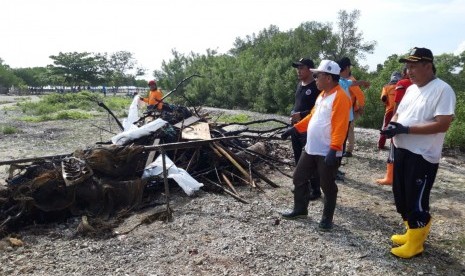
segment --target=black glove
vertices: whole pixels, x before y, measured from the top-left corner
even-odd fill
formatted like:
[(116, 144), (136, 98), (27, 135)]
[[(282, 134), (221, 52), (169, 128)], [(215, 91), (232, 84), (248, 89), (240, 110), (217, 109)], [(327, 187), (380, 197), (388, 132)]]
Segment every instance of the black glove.
[(385, 102), (386, 102), (388, 98), (386, 97), (388, 96), (383, 95), (381, 98), (382, 101)]
[(337, 160), (336, 153), (337, 151), (333, 149), (330, 149), (327, 154), (324, 160), (325, 164), (329, 166), (333, 166), (336, 165)]
[(285, 140), (286, 139), (295, 132), (295, 128), (293, 127), (289, 127), (288, 129), (281, 134), (281, 139)]
[(398, 134), (408, 134), (409, 132), (409, 127), (407, 126), (403, 126), (402, 124), (395, 122), (391, 122), (387, 125), (389, 126), (385, 129), (380, 131), (380, 134), (386, 135), (386, 137), (391, 138)]

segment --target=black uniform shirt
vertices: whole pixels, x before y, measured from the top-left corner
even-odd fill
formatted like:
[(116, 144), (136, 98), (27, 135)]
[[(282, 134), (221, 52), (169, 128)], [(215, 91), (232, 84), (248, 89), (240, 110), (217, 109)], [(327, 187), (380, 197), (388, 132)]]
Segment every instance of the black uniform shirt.
[(309, 114), (311, 110), (315, 104), (317, 98), (321, 91), (317, 87), (314, 79), (312, 82), (304, 86), (299, 82), (296, 89), (294, 109), (292, 110), (292, 114), (299, 112), (301, 117), (302, 118)]

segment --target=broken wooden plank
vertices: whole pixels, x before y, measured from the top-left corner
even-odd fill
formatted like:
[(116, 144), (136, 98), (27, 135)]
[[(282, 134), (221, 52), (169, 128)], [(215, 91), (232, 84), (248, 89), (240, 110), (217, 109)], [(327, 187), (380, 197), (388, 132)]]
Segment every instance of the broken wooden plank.
[(70, 156), (72, 156), (72, 154), (60, 154), (58, 155), (52, 155), (39, 157), (35, 157), (25, 158), (13, 160), (0, 161), (0, 165), (3, 165), (16, 164), (29, 162), (40, 161), (48, 160), (59, 159)]
[[(209, 145), (213, 148), (215, 148), (225, 157), (235, 166), (246, 179), (250, 179), (251, 177), (245, 169), (229, 154), (220, 146), (216, 143), (211, 144), (213, 145)], [(250, 183), (248, 184), (252, 185), (252, 183)]]
[(184, 142), (161, 144), (154, 146), (144, 146), (145, 151), (146, 150), (159, 150), (162, 148), (166, 150), (182, 149), (189, 148), (193, 148), (204, 145), (208, 145), (215, 142), (219, 141), (235, 139), (240, 138), (240, 136), (229, 136), (227, 137), (213, 138), (210, 140), (200, 140)]
[(173, 126), (180, 129), (192, 125), (202, 119), (196, 116), (192, 116), (186, 119), (181, 121), (174, 125)]
[[(271, 186), (276, 188), (281, 186), (276, 184), (261, 173), (252, 167), (251, 166), (251, 171), (256, 175), (267, 183)], [(245, 161), (238, 157), (234, 155), (233, 155), (237, 162), (238, 163), (245, 167), (247, 164)], [(219, 147), (221, 147), (224, 151), (229, 152), (233, 153), (227, 149), (219, 144), (216, 145)]]
[(183, 128), (182, 132), (181, 130), (181, 135), (182, 139), (189, 140), (210, 140), (211, 138), (209, 124), (205, 122), (196, 122), (196, 123), (191, 125), (191, 126)]
[(230, 195), (237, 200), (243, 203), (248, 204), (249, 204), (249, 202), (243, 199), (237, 195), (230, 191), (226, 189), (222, 186), (211, 180), (205, 177), (203, 177), (204, 180), (209, 183), (219, 188), (226, 193)]
[[(151, 163), (155, 160), (154, 159), (156, 151), (150, 151), (149, 156), (148, 154), (147, 160), (145, 166), (146, 167)], [(159, 144), (160, 140), (159, 138), (156, 138), (153, 143), (152, 145), (154, 146)]]

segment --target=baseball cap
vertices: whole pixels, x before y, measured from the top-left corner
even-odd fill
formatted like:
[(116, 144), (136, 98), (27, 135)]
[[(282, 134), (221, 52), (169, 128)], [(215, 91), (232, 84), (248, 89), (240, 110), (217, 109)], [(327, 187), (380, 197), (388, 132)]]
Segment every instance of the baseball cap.
[(433, 55), (430, 49), (424, 48), (414, 47), (409, 54), (409, 56), (404, 58), (399, 59), (399, 62), (403, 63), (408, 62), (418, 62), (422, 61), (433, 62)]
[(389, 84), (396, 84), (402, 77), (400, 73), (396, 71), (391, 74), (391, 75)]
[(150, 80), (148, 83), (149, 86), (155, 84), (156, 86), (156, 81), (154, 80)]
[(336, 62), (329, 60), (322, 60), (320, 63), (320, 64), (317, 69), (310, 69), (310, 71), (315, 73), (322, 72), (335, 75), (339, 75), (340, 73), (341, 68), (340, 67)]
[(342, 68), (346, 68), (348, 66), (352, 66), (351, 61), (348, 57), (344, 57), (337, 62), (342, 70)]
[(314, 62), (310, 59), (306, 58), (302, 58), (297, 61), (292, 63), (292, 65), (295, 69), (296, 68), (303, 65), (303, 66), (307, 66), (309, 68), (314, 68)]

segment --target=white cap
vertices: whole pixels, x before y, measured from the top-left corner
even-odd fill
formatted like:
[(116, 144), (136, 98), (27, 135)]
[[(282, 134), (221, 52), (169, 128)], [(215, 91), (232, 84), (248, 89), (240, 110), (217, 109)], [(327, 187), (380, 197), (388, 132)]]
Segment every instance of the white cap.
[(341, 70), (339, 65), (335, 62), (330, 60), (322, 60), (320, 63), (320, 64), (317, 69), (310, 69), (310, 71), (315, 73), (322, 72), (330, 74), (339, 75)]

